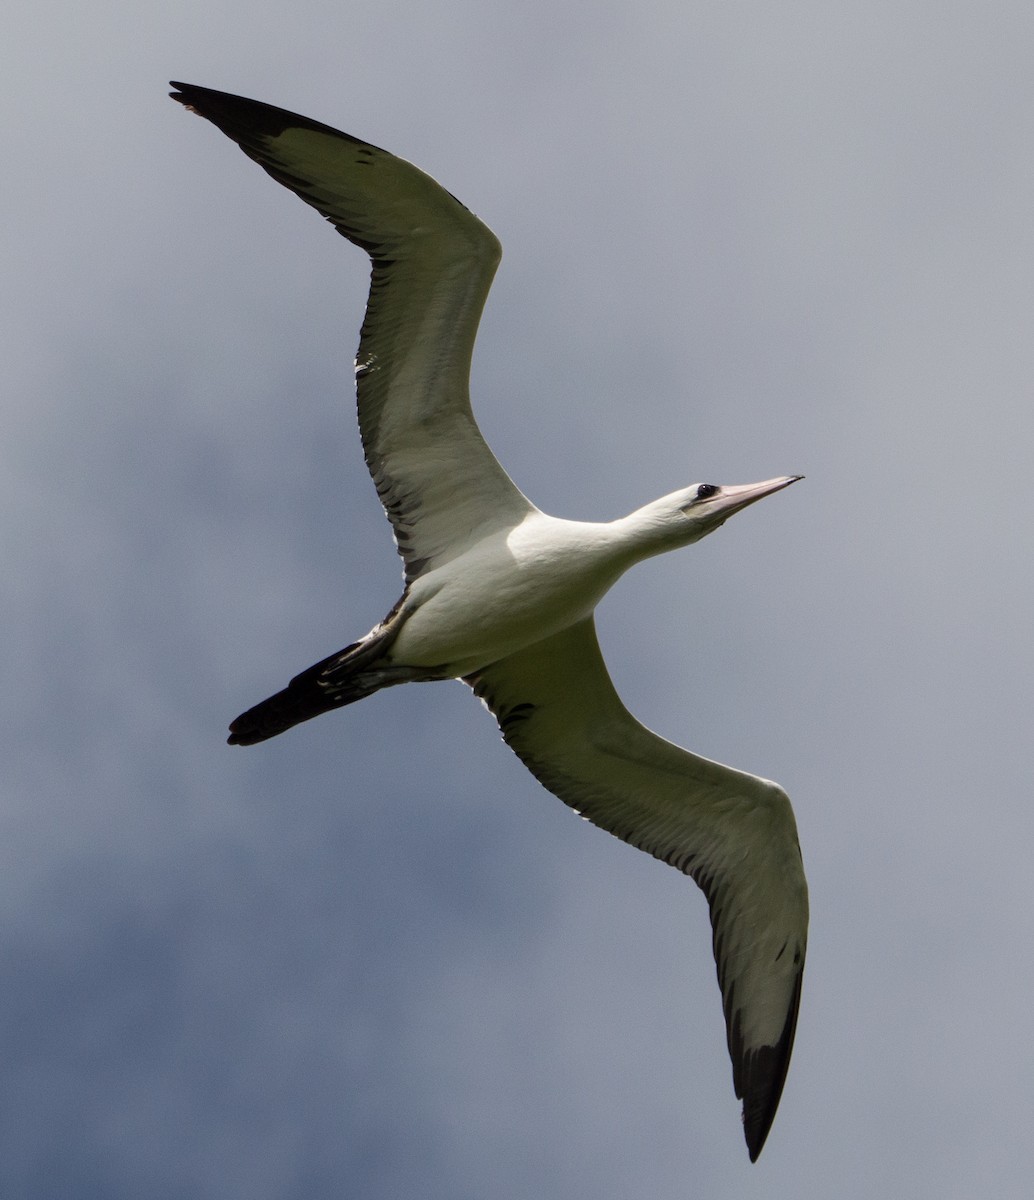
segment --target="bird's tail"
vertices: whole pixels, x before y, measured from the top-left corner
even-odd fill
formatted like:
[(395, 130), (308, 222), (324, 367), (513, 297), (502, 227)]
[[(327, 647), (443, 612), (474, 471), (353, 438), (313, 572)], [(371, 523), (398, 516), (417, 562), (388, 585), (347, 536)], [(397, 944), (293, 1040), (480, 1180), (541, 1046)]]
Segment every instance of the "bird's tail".
[(313, 665), (293, 678), (287, 687), (243, 713), (231, 723), (228, 743), (232, 745), (252, 745), (271, 738), (300, 723), (326, 712), (355, 702), (384, 687), (412, 681), (443, 678), (434, 672), (392, 664), (384, 660), (385, 641), (374, 633)]

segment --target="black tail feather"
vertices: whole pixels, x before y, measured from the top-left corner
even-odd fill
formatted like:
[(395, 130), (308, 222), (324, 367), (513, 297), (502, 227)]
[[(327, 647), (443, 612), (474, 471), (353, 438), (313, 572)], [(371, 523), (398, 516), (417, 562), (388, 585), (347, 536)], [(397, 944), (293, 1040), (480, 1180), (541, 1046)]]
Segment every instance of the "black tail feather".
[(293, 678), (287, 687), (243, 713), (231, 723), (228, 743), (232, 745), (253, 745), (273, 737), (296, 725), (326, 712), (355, 702), (385, 687), (408, 682), (442, 679), (449, 676), (432, 670), (395, 665), (384, 661), (383, 652), (395, 637), (367, 637), (315, 664)]
[[(347, 674), (341, 679), (341, 669), (361, 643), (355, 643), (314, 665), (294, 677), (287, 687), (241, 714), (230, 725), (229, 745), (252, 745), (273, 737), (298, 724), (330, 710), (358, 700), (376, 688), (349, 687)], [(334, 680), (335, 667), (339, 678)]]

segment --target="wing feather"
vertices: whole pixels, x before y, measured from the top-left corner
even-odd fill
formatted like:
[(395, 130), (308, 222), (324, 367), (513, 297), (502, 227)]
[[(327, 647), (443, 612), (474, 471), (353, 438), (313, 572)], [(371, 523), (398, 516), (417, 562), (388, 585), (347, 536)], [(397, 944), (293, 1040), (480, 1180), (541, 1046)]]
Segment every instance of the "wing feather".
[(368, 466), (392, 525), (408, 582), (430, 567), (446, 562), (488, 533), (516, 523), (534, 509), (497, 462), (475, 423), (469, 400), (470, 363), (479, 320), (502, 251), (493, 233), (438, 183), (406, 161), (329, 126), (270, 105), (191, 85), (173, 82), (174, 98), (214, 123), (271, 176), (319, 211), (344, 236), (367, 252), (372, 260), (371, 288), (356, 361), (359, 424)]
[(693, 755), (649, 731), (627, 712), (610, 681), (591, 618), (487, 668), (466, 680), (496, 716), (506, 741), (544, 786), (593, 823), (692, 876), (708, 900), (736, 1094), (743, 1102), (745, 1136), (752, 1161), (760, 1153), (779, 1103), (793, 1046), (806, 946), (808, 914), (807, 891), (792, 809), (784, 792), (773, 783)]

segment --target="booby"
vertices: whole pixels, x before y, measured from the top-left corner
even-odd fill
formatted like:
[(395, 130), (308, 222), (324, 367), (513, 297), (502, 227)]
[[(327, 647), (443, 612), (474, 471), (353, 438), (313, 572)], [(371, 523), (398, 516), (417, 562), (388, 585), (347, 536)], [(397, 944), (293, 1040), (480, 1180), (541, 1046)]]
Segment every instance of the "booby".
[(502, 251), (494, 234), (443, 187), (408, 162), (336, 129), (271, 105), (175, 81), (172, 98), (212, 122), (270, 175), (314, 208), (372, 259), (371, 287), (356, 360), (358, 419), (366, 460), (404, 563), (404, 592), (387, 616), (365, 636), (297, 675), (286, 687), (231, 723), (229, 743), (250, 746), (385, 687), (412, 681), (462, 679), (495, 715), (505, 741), (544, 786), (589, 821), (691, 876), (707, 896), (736, 1097), (742, 1099), (745, 1140), (753, 1162), (764, 1145), (781, 1096), (794, 1040), (806, 947), (808, 898), (795, 821), (788, 797), (777, 784), (697, 756), (653, 734), (627, 711), (612, 685), (597, 642), (593, 610), (610, 587), (636, 561), (701, 540), (742, 509), (802, 478), (788, 475), (741, 487), (698, 484), (673, 492), (614, 522), (590, 523), (552, 518), (521, 494), (489, 449), (472, 415), (468, 374), (478, 323)]

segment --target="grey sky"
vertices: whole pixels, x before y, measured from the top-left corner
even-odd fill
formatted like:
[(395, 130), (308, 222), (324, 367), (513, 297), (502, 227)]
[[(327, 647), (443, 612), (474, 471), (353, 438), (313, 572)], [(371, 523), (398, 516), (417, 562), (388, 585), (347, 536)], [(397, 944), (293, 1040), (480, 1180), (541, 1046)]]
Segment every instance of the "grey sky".
[[(1026, 1197), (1034, 1094), (1030, 757), (1034, 376), (1034, 9), (1024, 3), (550, 3), (243, 4), (16, 3), (3, 40), (5, 434), (0, 441), (4, 700), (0, 921), (0, 1196), (170, 1200), (474, 1198)], [(503, 239), (504, 257), (475, 356), (475, 406), (486, 435), (522, 489), (558, 516), (610, 518), (692, 480), (736, 483), (801, 471), (808, 480), (738, 519), (701, 545), (639, 567), (599, 611), (603, 648), (628, 706), (655, 729), (699, 752), (781, 781), (795, 801), (814, 918), (797, 1046), (780, 1112), (760, 1163), (750, 1167), (740, 1137), (702, 895), (684, 878), (577, 820), (528, 776), (461, 685), (396, 689), (247, 752), (223, 746), (227, 721), (369, 627), (396, 598), (401, 571), (360, 455), (350, 378), (368, 272), (364, 259), (211, 128), (164, 98), (169, 77), (239, 92), (308, 114), (411, 158), (472, 207)]]

